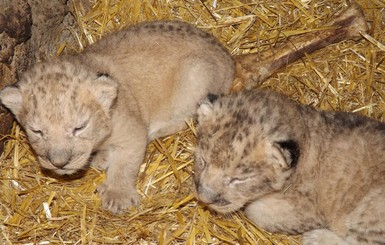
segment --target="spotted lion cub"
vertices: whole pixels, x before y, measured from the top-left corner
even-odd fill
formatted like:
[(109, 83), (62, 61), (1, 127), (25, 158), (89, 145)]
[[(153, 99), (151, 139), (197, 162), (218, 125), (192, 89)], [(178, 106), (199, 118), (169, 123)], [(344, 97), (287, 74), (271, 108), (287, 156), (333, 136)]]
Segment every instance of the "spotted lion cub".
[(283, 96), (267, 90), (259, 90), (240, 93), (218, 98), (211, 96), (208, 101), (201, 104), (198, 110), (198, 143), (194, 168), (195, 192), (199, 200), (218, 212), (227, 213), (243, 209), (248, 218), (257, 225), (271, 232), (294, 234), (303, 234), (302, 244), (385, 244), (385, 124), (365, 117), (349, 113), (319, 111), (308, 106), (299, 105)]
[(8, 87), (1, 91), (0, 98), (3, 104), (10, 109), (25, 130), (41, 166), (59, 175), (72, 175), (86, 170), (90, 164), (107, 170), (107, 180), (98, 187), (103, 206), (115, 214), (140, 201), (134, 185), (139, 167), (143, 160), (147, 143), (154, 138), (174, 133), (185, 126), (185, 119), (195, 114), (196, 104), (210, 93), (223, 93), (228, 91), (234, 77), (234, 62), (228, 53), (213, 36), (189, 24), (176, 21), (158, 21), (143, 23), (109, 35), (88, 48), (82, 53), (67, 57), (62, 57), (34, 65), (15, 86)]

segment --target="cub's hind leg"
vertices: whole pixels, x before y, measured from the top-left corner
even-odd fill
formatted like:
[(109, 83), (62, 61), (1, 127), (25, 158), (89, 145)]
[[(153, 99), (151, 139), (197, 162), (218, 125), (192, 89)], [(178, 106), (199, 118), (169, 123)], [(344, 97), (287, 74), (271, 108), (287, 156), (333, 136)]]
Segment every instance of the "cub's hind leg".
[(175, 80), (179, 82), (174, 88), (172, 103), (173, 118), (185, 120), (186, 118), (195, 114), (199, 102), (206, 98), (209, 93), (214, 94), (224, 94), (229, 92), (234, 76), (234, 70), (232, 66), (224, 67), (219, 65), (216, 60), (206, 55), (200, 54), (202, 55), (190, 55), (181, 60), (181, 64), (178, 71), (175, 75)]
[(201, 54), (193, 54), (180, 59), (179, 65), (177, 71), (174, 75), (174, 80), (177, 81), (173, 88), (172, 96), (170, 104), (167, 108), (170, 114), (169, 117), (158, 120), (150, 125), (149, 132), (149, 139), (152, 140), (156, 138), (173, 134), (187, 127), (185, 121), (195, 115), (198, 104), (207, 97), (208, 93), (221, 94), (229, 92), (234, 75), (234, 69), (230, 64), (225, 68), (217, 63), (216, 60), (209, 56)]
[(303, 234), (302, 243), (304, 245), (322, 245), (326, 244), (331, 245), (349, 245), (349, 243), (348, 243), (336, 234), (333, 232), (327, 229), (317, 229), (305, 233)]
[(246, 216), (254, 223), (258, 226), (272, 232), (291, 234), (300, 234), (310, 230), (322, 228), (322, 222), (316, 214), (315, 208), (307, 198), (299, 194), (297, 195), (286, 196), (285, 194), (275, 193), (255, 201), (246, 207), (245, 212)]
[(349, 214), (347, 218), (342, 222), (347, 226), (343, 228), (346, 232), (345, 238), (348, 243), (352, 245), (375, 244), (381, 245), (379, 244), (385, 245), (385, 186), (381, 186), (371, 190), (359, 203), (353, 212)]

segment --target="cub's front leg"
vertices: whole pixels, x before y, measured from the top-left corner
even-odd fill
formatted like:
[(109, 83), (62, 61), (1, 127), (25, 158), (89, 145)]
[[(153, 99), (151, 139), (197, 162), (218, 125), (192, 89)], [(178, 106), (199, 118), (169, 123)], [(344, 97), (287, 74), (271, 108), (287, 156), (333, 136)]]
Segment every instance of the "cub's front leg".
[[(245, 213), (248, 218), (256, 225), (270, 232), (292, 234), (298, 234), (321, 227), (321, 220), (317, 217), (314, 206), (308, 200), (307, 202), (306, 197), (296, 198), (289, 198), (284, 195), (279, 193), (275, 193), (259, 199), (246, 206)], [(301, 200), (300, 202), (295, 201), (297, 200)]]
[(139, 196), (137, 192), (135, 183), (140, 166), (144, 158), (145, 151), (147, 144), (147, 132), (139, 126), (126, 132), (130, 132), (129, 136), (122, 134), (119, 136), (112, 136), (112, 143), (108, 145), (106, 149), (101, 152), (106, 161), (106, 181), (100, 185), (97, 189), (101, 197), (103, 207), (114, 213), (121, 213), (124, 209), (128, 209), (133, 205), (137, 205), (139, 202)]

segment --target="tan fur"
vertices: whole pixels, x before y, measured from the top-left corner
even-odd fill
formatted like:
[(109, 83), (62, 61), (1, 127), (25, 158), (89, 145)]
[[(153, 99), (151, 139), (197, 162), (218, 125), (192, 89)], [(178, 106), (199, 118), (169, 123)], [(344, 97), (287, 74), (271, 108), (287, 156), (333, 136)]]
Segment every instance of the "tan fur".
[(257, 90), (230, 95), (202, 103), (198, 110), (198, 144), (194, 169), (196, 194), (198, 199), (216, 211), (226, 213), (244, 208), (246, 215), (257, 225), (269, 231), (296, 234), (304, 233), (302, 244), (385, 244), (385, 124), (371, 119), (350, 113), (318, 111), (308, 106), (299, 105), (281, 95), (267, 90)]
[(107, 170), (107, 179), (98, 189), (102, 199), (103, 206), (113, 212), (118, 212), (138, 202), (138, 195), (135, 189), (135, 181), (139, 166), (143, 159), (147, 143), (154, 138), (171, 134), (185, 126), (185, 119), (194, 114), (197, 103), (209, 93), (223, 93), (228, 91), (234, 76), (234, 64), (232, 58), (214, 37), (186, 23), (166, 21), (144, 23), (110, 35), (88, 48), (81, 54), (45, 62), (33, 66), (15, 86), (6, 88), (0, 94), (1, 102), (9, 108), (26, 131), (32, 146), (37, 154), (42, 167), (60, 175), (71, 175), (86, 170), (90, 163)]

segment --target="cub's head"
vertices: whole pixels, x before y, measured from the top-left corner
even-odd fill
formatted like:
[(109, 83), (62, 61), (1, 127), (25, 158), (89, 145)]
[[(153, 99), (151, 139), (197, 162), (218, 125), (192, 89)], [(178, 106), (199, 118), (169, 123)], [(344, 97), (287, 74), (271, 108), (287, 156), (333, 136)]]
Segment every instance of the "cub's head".
[(266, 92), (246, 92), (224, 97), (216, 98), (212, 96), (198, 107), (198, 125), (197, 132), (198, 142), (196, 152), (194, 168), (194, 182), (196, 198), (218, 212), (226, 213), (236, 211), (255, 199), (273, 192), (278, 192), (285, 188), (288, 180), (295, 170), (296, 164), (300, 156), (300, 146), (291, 133), (292, 128), (286, 123), (282, 122), (281, 115), (289, 115), (291, 112), (283, 112), (279, 106), (271, 106), (277, 95)]
[(11, 111), (25, 130), (31, 145), (38, 157), (39, 162), (44, 169), (50, 170), (59, 175), (70, 175), (87, 168), (90, 156), (97, 146), (101, 144), (111, 132), (110, 109), (117, 95), (117, 83), (105, 74), (98, 74), (87, 71), (79, 66), (64, 61), (55, 63), (44, 63), (36, 64), (32, 69), (28, 71), (16, 85), (7, 87), (0, 92), (0, 99), (3, 105)]

